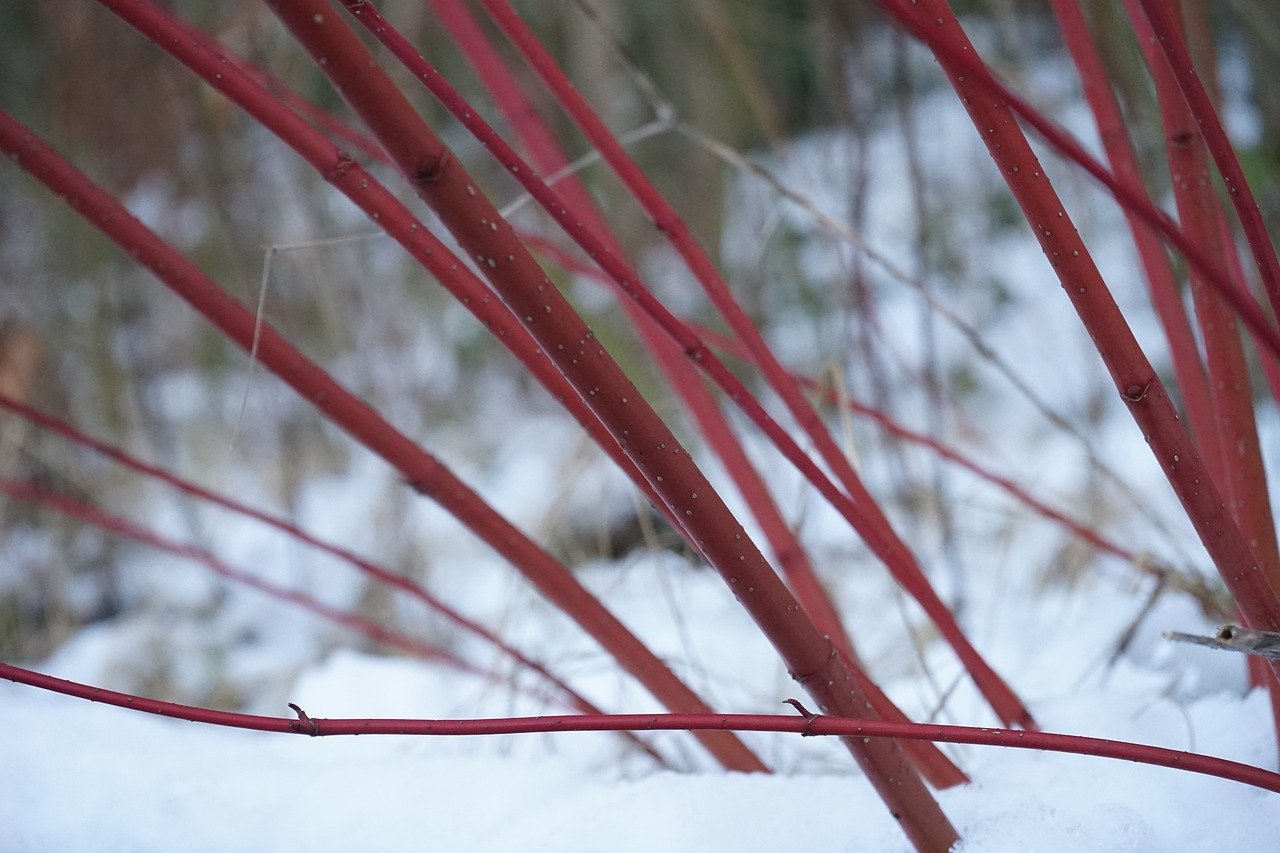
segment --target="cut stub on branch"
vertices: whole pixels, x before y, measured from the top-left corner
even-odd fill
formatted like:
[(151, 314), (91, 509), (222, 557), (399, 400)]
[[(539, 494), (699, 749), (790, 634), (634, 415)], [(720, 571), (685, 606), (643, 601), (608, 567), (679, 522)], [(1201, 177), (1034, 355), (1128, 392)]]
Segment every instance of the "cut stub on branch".
[(1280, 632), (1254, 630), (1231, 624), (1222, 626), (1214, 637), (1208, 637), (1177, 632), (1165, 632), (1165, 638), (1175, 641), (1199, 645), (1256, 656), (1273, 660), (1280, 660)]

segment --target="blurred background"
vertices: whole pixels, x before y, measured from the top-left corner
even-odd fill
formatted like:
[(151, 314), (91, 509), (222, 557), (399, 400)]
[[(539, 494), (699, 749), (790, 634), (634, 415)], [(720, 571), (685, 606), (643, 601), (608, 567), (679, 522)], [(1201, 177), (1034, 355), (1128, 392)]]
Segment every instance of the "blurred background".
[[(766, 0), (543, 0), (515, 4), (712, 253), (789, 368), (819, 379), (1035, 485), (1037, 493), (1189, 572), (1207, 567), (1132, 430), (1017, 212), (931, 59), (865, 2)], [(606, 589), (632, 570), (682, 578), (699, 568), (576, 428), (469, 316), (290, 151), (140, 36), (89, 0), (0, 4), (0, 100), (235, 295), (432, 451), (571, 566), (612, 570)], [(531, 597), (478, 545), (231, 346), (175, 297), (11, 164), (0, 175), (0, 389), (178, 474), (281, 514), (450, 595), (511, 631)], [(0, 660), (31, 661), (53, 655), (122, 689), (202, 704), (250, 705), (331, 649), (369, 643), (177, 560), (20, 501), (0, 500)], [(974, 479), (828, 405), (831, 422), (891, 515), (953, 601), (964, 605), (970, 572), (1016, 573), (1042, 585), (1068, 587), (1100, 561), (1093, 551)], [(446, 626), (280, 537), (192, 502), (8, 415), (0, 416), (0, 472), (72, 494), (264, 575), (447, 647), (461, 642)], [(1216, 60), (1223, 113), (1273, 232), (1280, 233), (1280, 33), (1271, 0), (1190, 3), (1197, 56)], [(1046, 2), (974, 0), (954, 4), (984, 55), (1016, 88), (1096, 148), (1095, 136)], [(176, 0), (170, 8), (320, 105), (350, 120), (350, 112), (262, 4)], [(1114, 204), (1056, 160), (1048, 164), (1154, 361), (1164, 370), (1168, 361)], [(677, 312), (723, 331), (702, 295), (640, 210), (601, 166), (586, 160), (580, 172), (653, 288)], [(1140, 55), (1113, 2), (1086, 0), (1157, 199), (1168, 198), (1158, 114)], [(548, 268), (648, 396), (696, 450), (701, 446), (604, 288), (549, 263)], [(822, 520), (825, 509), (751, 439), (779, 499), (822, 565), (872, 563), (853, 536)], [(470, 100), (505, 131), (483, 88), (422, 0), (387, 0), (379, 5)], [(445, 112), (391, 69), (490, 194), (527, 230), (559, 236)], [(589, 149), (490, 27), (572, 157)], [(1041, 398), (1034, 404), (1007, 380), (1009, 369)], [(376, 164), (367, 164), (408, 201), (401, 182)], [(1264, 437), (1276, 438), (1274, 409), (1264, 409)], [(897, 274), (849, 241), (864, 239)], [(1132, 495), (1109, 478), (1118, 463)], [(976, 333), (1004, 368), (973, 344)]]

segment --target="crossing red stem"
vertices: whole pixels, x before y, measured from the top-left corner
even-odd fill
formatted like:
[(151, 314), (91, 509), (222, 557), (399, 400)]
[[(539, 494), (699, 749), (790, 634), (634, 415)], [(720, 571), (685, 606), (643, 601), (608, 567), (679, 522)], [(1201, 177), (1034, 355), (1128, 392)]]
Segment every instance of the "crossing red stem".
[[(830, 487), (828, 479), (802, 454), (788, 456), (845, 517), (902, 586), (918, 602), (963, 663), (986, 700), (1005, 724), (1035, 727), (1031, 712), (970, 642), (922, 570), (912, 551), (902, 540), (790, 373), (785, 369), (764, 340), (763, 335), (732, 294), (718, 270), (679, 215), (650, 181), (506, 0), (481, 0), (482, 5), (523, 56), (676, 250), (772, 388), (808, 436), (844, 491)], [(698, 362), (712, 368), (720, 363), (687, 328), (682, 333)], [(588, 249), (588, 254), (614, 277), (601, 254)], [(740, 405), (751, 406), (753, 399), (741, 398), (731, 391), (728, 396)], [(640, 300), (646, 295), (642, 286), (632, 286), (632, 296)], [(768, 432), (780, 447), (792, 440)]]
[[(564, 297), (556, 289), (475, 181), (377, 64), (362, 42), (324, 0), (268, 0), (269, 5), (361, 118), (420, 197), (438, 216), (496, 291), (649, 480), (651, 486), (682, 524), (699, 550), (721, 576), (799, 680), (825, 710), (844, 715), (874, 716), (874, 711), (849, 668), (807, 616), (686, 451)], [(955, 831), (895, 742), (844, 741), (905, 831), (921, 849), (946, 850), (956, 839)]]
[(1187, 103), (1202, 137), (1222, 178), (1228, 197), (1236, 211), (1273, 309), (1280, 317), (1280, 262), (1257, 203), (1208, 93), (1195, 68), (1183, 37), (1180, 17), (1165, 0), (1138, 0), (1144, 10), (1171, 72)]
[[(343, 0), (349, 11), (448, 108), (600, 266), (601, 280), (614, 289), (640, 337), (741, 492), (803, 610), (830, 639), (847, 662), (878, 714), (887, 719), (907, 719), (865, 672), (835, 606), (817, 576), (800, 541), (788, 525), (715, 400), (690, 364), (701, 364), (732, 395), (760, 414), (765, 410), (740, 384), (723, 382), (729, 370), (708, 364), (715, 359), (685, 358), (689, 348), (681, 349), (681, 336), (693, 336), (692, 332), (654, 298), (631, 265), (586, 189), (571, 172), (552, 190), (538, 175), (558, 172), (568, 161), (508, 70), (461, 3), (451, 0), (432, 0), (443, 21), (470, 57), (536, 163), (537, 169), (524, 161), (409, 42), (366, 0)], [(914, 743), (905, 746), (918, 767), (937, 788), (961, 783), (966, 777), (948, 758), (930, 744)], [(545, 245), (522, 234), (525, 245)]]
[[(464, 615), (419, 584), (347, 549), (319, 538), (287, 520), (274, 516), (224, 495), (194, 484), (160, 467), (148, 464), (121, 449), (94, 438), (63, 421), (0, 392), (0, 407), (72, 442), (102, 455), (129, 469), (164, 483), (181, 492), (281, 531), (294, 539), (345, 562), (368, 576), (408, 595), (468, 633), (479, 638), (505, 654), (519, 665), (537, 674), (558, 690), (572, 706), (585, 713), (596, 713), (600, 710), (545, 665), (523, 653), (483, 625)], [(114, 532), (163, 548), (155, 539), (133, 535), (142, 528), (122, 523), (111, 528)], [(196, 560), (223, 574), (220, 570), (203, 559), (204, 552), (189, 552), (185, 546), (163, 549)], [(382, 642), (374, 633), (384, 631), (382, 627), (372, 623), (370, 631), (337, 617), (337, 622)], [(51, 495), (22, 485), (23, 493), (13, 496), (31, 500), (40, 500)], [(67, 512), (81, 504), (68, 503), (72, 499), (62, 496), (54, 508)], [(100, 522), (105, 516), (96, 510), (94, 517), (78, 514), (81, 519), (106, 527)], [(640, 745), (662, 764), (667, 762), (647, 745)], [(391, 646), (413, 653), (412, 648), (389, 641)]]
[[(271, 326), (257, 317), (126, 210), (116, 198), (98, 186), (9, 114), (0, 110), (0, 149), (126, 251), (245, 352), (255, 351), (259, 362), (349, 435), (391, 465), (413, 489), (433, 499), (513, 565), (549, 600), (575, 621), (666, 706), (709, 711), (705, 703), (560, 563), (502, 516), (436, 458), (388, 423), (379, 413), (301, 353)], [(704, 745), (728, 768), (749, 771), (765, 770), (763, 763), (734, 736), (703, 738)], [(326, 173), (339, 180), (352, 164), (334, 149), (335, 161)]]
[[(1280, 599), (1217, 489), (1204, 462), (1148, 359), (1144, 354), (1018, 124), (1011, 95), (985, 68), (945, 0), (922, 0), (916, 5), (886, 0), (883, 5), (934, 50), (1061, 283), (1093, 341), (1128, 410), (1141, 429), (1211, 558), (1252, 627), (1280, 631)], [(1201, 272), (1217, 269), (1209, 262), (1198, 265)], [(1280, 662), (1272, 662), (1272, 670), (1280, 674)], [(1228, 280), (1223, 291), (1235, 291)], [(1204, 253), (1195, 247), (1196, 254), (1204, 261)]]

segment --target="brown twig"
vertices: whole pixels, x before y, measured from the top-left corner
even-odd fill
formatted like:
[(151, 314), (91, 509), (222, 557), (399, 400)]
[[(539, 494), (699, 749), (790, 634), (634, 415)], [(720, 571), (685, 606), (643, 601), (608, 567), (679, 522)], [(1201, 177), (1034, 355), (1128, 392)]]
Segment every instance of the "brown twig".
[(1209, 637), (1170, 631), (1163, 634), (1165, 638), (1174, 641), (1198, 645), (1255, 656), (1275, 661), (1280, 661), (1280, 632), (1253, 630), (1232, 624), (1222, 625), (1215, 636)]

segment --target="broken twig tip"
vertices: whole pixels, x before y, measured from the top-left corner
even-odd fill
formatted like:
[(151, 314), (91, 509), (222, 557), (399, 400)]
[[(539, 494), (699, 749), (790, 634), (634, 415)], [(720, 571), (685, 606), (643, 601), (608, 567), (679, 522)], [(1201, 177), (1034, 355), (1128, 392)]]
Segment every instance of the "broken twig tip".
[(295, 731), (304, 731), (309, 735), (314, 737), (320, 734), (319, 727), (315, 720), (309, 717), (301, 707), (294, 703), (288, 703), (288, 707), (292, 709), (298, 716), (298, 721), (292, 725)]
[(1173, 641), (1187, 643), (1257, 656), (1272, 660), (1280, 660), (1280, 632), (1259, 631), (1230, 624), (1220, 626), (1216, 634), (1211, 637), (1189, 634), (1173, 631), (1164, 632), (1163, 637)]
[(821, 718), (821, 714), (814, 714), (807, 709), (799, 700), (792, 698), (787, 698), (784, 703), (789, 704), (799, 712), (806, 721), (804, 728), (800, 733), (802, 737), (810, 737), (816, 735), (811, 730), (815, 723)]

